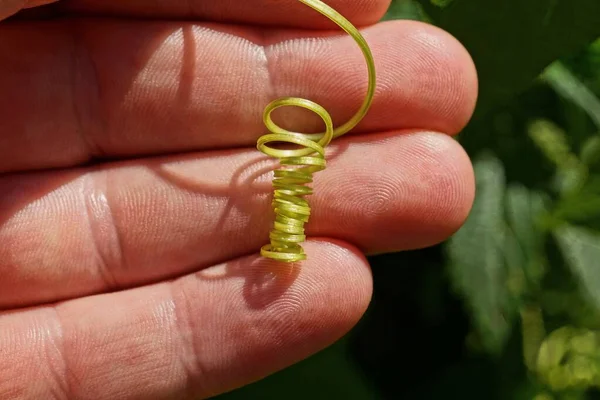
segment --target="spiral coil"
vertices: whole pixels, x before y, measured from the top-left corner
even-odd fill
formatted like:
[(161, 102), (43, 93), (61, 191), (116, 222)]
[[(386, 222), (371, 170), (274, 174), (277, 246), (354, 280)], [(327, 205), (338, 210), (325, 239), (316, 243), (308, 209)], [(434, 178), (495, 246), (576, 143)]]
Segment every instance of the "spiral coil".
[[(265, 125), (270, 133), (259, 137), (257, 144), (258, 150), (269, 156), (280, 159), (281, 168), (275, 170), (273, 182), (274, 192), (272, 204), (275, 215), (274, 227), (270, 234), (270, 243), (262, 247), (261, 256), (283, 262), (295, 262), (307, 259), (301, 244), (306, 238), (304, 226), (309, 220), (311, 209), (305, 197), (313, 193), (313, 189), (307, 185), (313, 182), (313, 174), (326, 168), (325, 150), (331, 141), (353, 129), (366, 115), (373, 101), (376, 79), (374, 62), (369, 46), (358, 30), (343, 16), (320, 0), (298, 0), (302, 3), (321, 13), (339, 26), (357, 42), (365, 57), (368, 70), (369, 81), (366, 99), (357, 113), (346, 123), (334, 129), (331, 116), (322, 106), (310, 100), (293, 97), (280, 98), (267, 105), (263, 117)], [(272, 113), (280, 107), (300, 107), (316, 113), (325, 123), (325, 132), (317, 134), (310, 134), (290, 131), (282, 128), (272, 121)], [(276, 149), (267, 145), (274, 142), (298, 145), (301, 149)]]

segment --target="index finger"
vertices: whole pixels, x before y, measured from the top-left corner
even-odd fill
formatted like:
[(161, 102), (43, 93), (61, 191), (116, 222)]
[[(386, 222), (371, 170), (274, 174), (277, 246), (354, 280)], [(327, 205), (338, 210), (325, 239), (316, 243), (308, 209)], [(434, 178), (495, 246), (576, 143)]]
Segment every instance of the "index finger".
[[(320, 29), (334, 27), (333, 23), (297, 0), (246, 0), (242, 1), (206, 0), (132, 0), (128, 1), (108, 0), (66, 0), (62, 3), (62, 7), (65, 11), (96, 15), (127, 16), (157, 18), (180, 18), (223, 22), (296, 27)], [(338, 11), (353, 23), (359, 26), (369, 25), (377, 22), (384, 15), (390, 4), (391, 0), (326, 0), (326, 3)]]

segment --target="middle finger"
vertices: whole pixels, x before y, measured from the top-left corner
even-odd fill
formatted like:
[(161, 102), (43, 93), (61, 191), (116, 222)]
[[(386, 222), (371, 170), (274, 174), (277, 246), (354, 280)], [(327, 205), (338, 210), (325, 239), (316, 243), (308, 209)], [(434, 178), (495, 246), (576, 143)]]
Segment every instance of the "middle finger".
[[(0, 271), (0, 307), (20, 306), (78, 296), (147, 283), (189, 272), (258, 250), (267, 240), (274, 219), (270, 205), (272, 160), (266, 159), (255, 150), (227, 150), (187, 156), (174, 156), (153, 160), (138, 160), (92, 169), (38, 173), (0, 178), (0, 222)], [(342, 239), (369, 253), (425, 247), (443, 240), (460, 226), (469, 211), (473, 196), (473, 175), (469, 159), (457, 142), (443, 134), (416, 131), (373, 134), (367, 141), (357, 136), (339, 139), (332, 148), (327, 169), (315, 175), (315, 194), (309, 197), (313, 213), (307, 229), (308, 235)]]
[[(134, 23), (130, 22), (76, 20), (43, 23), (21, 22), (0, 26), (0, 110), (5, 110), (0, 120), (0, 172), (71, 166), (87, 162), (92, 158), (121, 157), (254, 145), (259, 135), (266, 133), (261, 119), (264, 107), (278, 96), (300, 96), (319, 102), (331, 112), (337, 125), (352, 115), (363, 101), (367, 83), (366, 68), (360, 51), (350, 37), (340, 34), (284, 30), (270, 30), (222, 25), (156, 22)], [(434, 27), (416, 22), (398, 21), (380, 24), (363, 30), (377, 60), (378, 84), (373, 107), (356, 132), (409, 128), (430, 129), (450, 134), (458, 132), (470, 117), (476, 97), (476, 77), (471, 60), (462, 46), (449, 35)], [(306, 112), (287, 109), (278, 114), (279, 121), (290, 128), (311, 132), (322, 129), (320, 120)]]

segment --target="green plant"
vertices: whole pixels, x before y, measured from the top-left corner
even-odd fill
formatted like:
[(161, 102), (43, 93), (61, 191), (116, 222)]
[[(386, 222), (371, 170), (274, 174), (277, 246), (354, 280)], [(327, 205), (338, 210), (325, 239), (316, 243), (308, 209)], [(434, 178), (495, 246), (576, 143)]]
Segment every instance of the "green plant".
[[(600, 3), (591, 1), (493, 2), (484, 8), (472, 1), (458, 0), (445, 9), (424, 1), (419, 2), (440, 25), (461, 38), (474, 55), (482, 81), (482, 98), (475, 120), (463, 135), (463, 141), (475, 160), (478, 192), (473, 211), (465, 225), (447, 244), (449, 281), (466, 302), (479, 349), (494, 355), (502, 353), (513, 329), (521, 327), (523, 358), (541, 398), (579, 398), (600, 385), (600, 348), (596, 344), (600, 326), (600, 171), (597, 166), (600, 155), (600, 102), (597, 97), (597, 81), (600, 76), (598, 42), (582, 49), (600, 35)], [(514, 142), (510, 149), (506, 143), (495, 145), (474, 137), (483, 133), (485, 124), (497, 126), (491, 132)], [(555, 109), (518, 107), (542, 92), (554, 102)], [(506, 106), (507, 100), (520, 95), (512, 106)], [(535, 171), (529, 175), (522, 173), (525, 167)], [(522, 162), (522, 157), (529, 157), (534, 162)], [(488, 41), (493, 31), (497, 39)], [(517, 163), (521, 172), (514, 170)]]
[[(600, 385), (600, 99), (600, 2), (596, 0), (497, 0), (489, 3), (476, 0), (394, 0), (386, 19), (408, 18), (426, 21), (444, 28), (460, 40), (473, 56), (480, 79), (480, 95), (475, 117), (458, 138), (474, 161), (477, 181), (477, 195), (472, 213), (464, 226), (450, 241), (436, 248), (371, 258), (375, 277), (375, 299), (364, 321), (347, 338), (315, 357), (259, 383), (223, 397), (231, 399), (246, 398), (386, 399), (391, 398), (426, 399), (449, 398), (476, 399), (570, 400), (589, 398)], [(419, 264), (417, 271), (400, 266)], [(470, 351), (462, 351), (463, 342)]]

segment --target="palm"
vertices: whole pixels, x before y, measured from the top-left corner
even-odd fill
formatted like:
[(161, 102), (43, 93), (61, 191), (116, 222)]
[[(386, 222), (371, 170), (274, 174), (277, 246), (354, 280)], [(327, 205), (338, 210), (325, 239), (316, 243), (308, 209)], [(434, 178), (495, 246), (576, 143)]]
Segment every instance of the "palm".
[[(384, 23), (363, 29), (377, 62), (379, 84), (372, 111), (353, 134), (333, 142), (328, 169), (315, 175), (315, 193), (310, 199), (314, 212), (309, 225), (308, 260), (299, 269), (273, 273), (272, 265), (253, 254), (266, 242), (271, 223), (269, 171), (276, 165), (254, 149), (257, 137), (264, 133), (260, 112), (275, 97), (291, 95), (312, 99), (327, 107), (338, 125), (354, 112), (363, 98), (366, 81), (362, 57), (354, 43), (316, 13), (294, 0), (132, 2), (72, 0), (58, 10), (99, 15), (103, 18), (35, 21), (24, 18), (0, 24), (0, 122), (1, 258), (0, 305), (5, 311), (0, 317), (0, 397), (24, 399), (61, 397), (105, 399), (206, 397), (245, 384), (299, 360), (332, 343), (355, 324), (371, 300), (371, 280), (364, 254), (403, 250), (431, 245), (445, 239), (463, 222), (472, 202), (473, 182), (470, 160), (450, 135), (459, 131), (470, 117), (476, 94), (476, 78), (469, 56), (455, 40), (435, 28), (411, 22)], [(330, 4), (362, 27), (375, 22), (387, 8), (388, 0), (331, 0)], [(320, 129), (317, 118), (295, 109), (278, 114), (284, 125), (307, 131)], [(162, 17), (149, 22), (110, 19), (105, 16)], [(164, 22), (194, 16), (207, 22)]]

